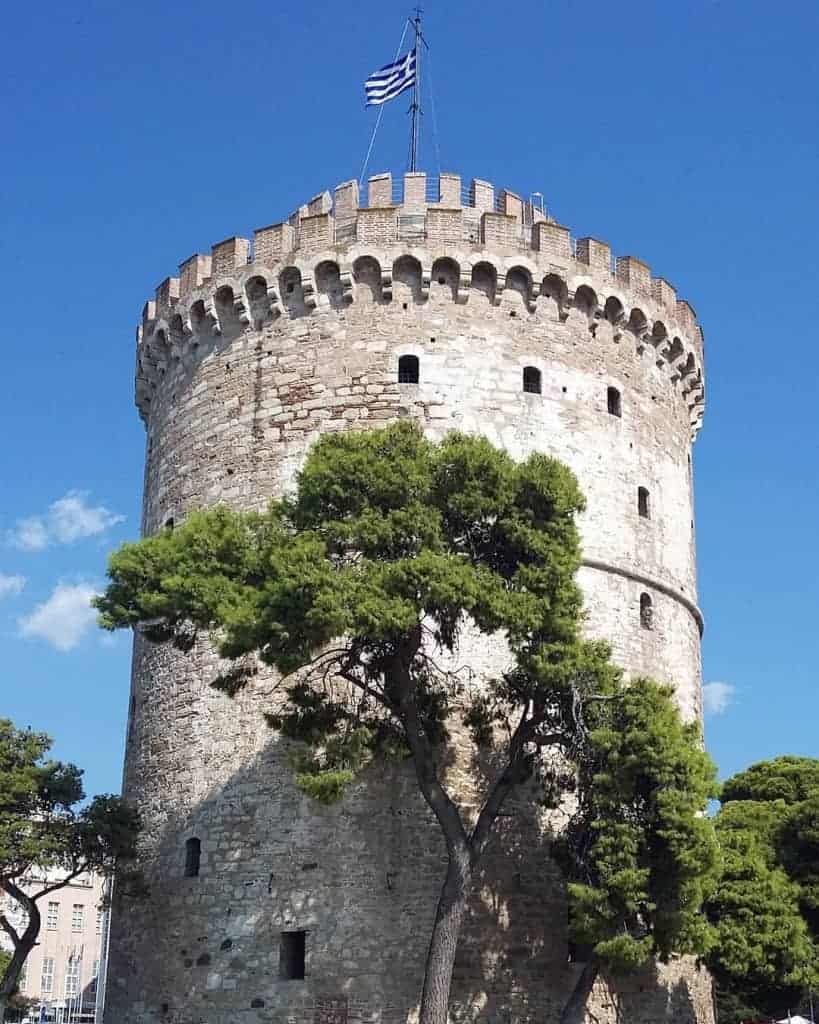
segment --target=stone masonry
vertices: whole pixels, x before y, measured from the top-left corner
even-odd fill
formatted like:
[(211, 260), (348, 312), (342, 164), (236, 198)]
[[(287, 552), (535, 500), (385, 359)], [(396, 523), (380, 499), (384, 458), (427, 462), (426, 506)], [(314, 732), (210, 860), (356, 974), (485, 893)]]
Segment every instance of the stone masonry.
[[(137, 337), (136, 400), (147, 430), (143, 532), (152, 533), (196, 508), (220, 502), (255, 509), (290, 488), (309, 447), (322, 432), (371, 427), (399, 417), (415, 417), (433, 439), (454, 428), (483, 434), (519, 458), (534, 450), (555, 454), (576, 472), (589, 505), (581, 520), (588, 634), (608, 639), (623, 667), (673, 683), (686, 716), (701, 716), (700, 613), (697, 607), (691, 450), (703, 413), (703, 337), (690, 305), (634, 256), (616, 259), (601, 240), (580, 239), (520, 198), (478, 179), (465, 191), (458, 176), (411, 174), (400, 184), (384, 174), (371, 179), (366, 205), (353, 181), (314, 198), (285, 221), (190, 257), (145, 306)], [(146, 824), (143, 858), (152, 891), (148, 903), (114, 907), (106, 1024), (404, 1024), (413, 1018), (444, 859), (443, 844), (406, 763), (368, 769), (339, 804), (326, 808), (311, 801), (294, 786), (288, 742), (267, 729), (261, 714), (276, 701), (275, 678), (262, 674), (234, 701), (208, 686), (219, 665), (204, 639), (186, 653), (135, 640), (124, 793), (140, 807)], [(522, 795), (502, 820), (475, 890), (455, 973), (453, 1022), (554, 1022), (579, 967), (568, 958), (565, 899), (548, 856), (549, 825), (533, 802)], [(682, 960), (620, 983), (600, 981), (589, 1020), (711, 1024), (710, 981), (690, 963)], [(457, 748), (447, 782), (469, 808), (480, 791), (482, 769)], [(479, 676), (502, 664), (502, 647), (468, 635), (457, 656)], [(288, 977), (287, 942), (303, 932), (305, 977)], [(201, 843), (199, 875), (185, 878), (186, 842)], [(398, 382), (400, 357), (417, 356), (418, 381)]]

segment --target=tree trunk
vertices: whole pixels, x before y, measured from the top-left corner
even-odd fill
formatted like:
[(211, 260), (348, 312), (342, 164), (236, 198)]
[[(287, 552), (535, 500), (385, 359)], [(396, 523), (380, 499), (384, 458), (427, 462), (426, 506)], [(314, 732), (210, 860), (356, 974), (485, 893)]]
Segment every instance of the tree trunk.
[(451, 983), (459, 938), (471, 880), (470, 854), (467, 848), (460, 848), (450, 852), (446, 876), (438, 902), (435, 921), (427, 956), (425, 975), (420, 1007), (419, 1024), (446, 1024), (447, 1020)]
[(584, 966), (582, 971), (568, 1000), (564, 1007), (559, 1020), (559, 1024), (583, 1024), (588, 999), (600, 970), (600, 960), (593, 956)]
[(6, 878), (0, 885), (0, 889), (4, 891), (20, 904), (28, 913), (28, 922), (21, 936), (14, 930), (3, 915), (2, 927), (12, 940), (13, 952), (5, 972), (0, 979), (0, 1024), (3, 1024), (8, 1003), (15, 989), (27, 958), (37, 941), (41, 925), (41, 918), (36, 902), (15, 884)]

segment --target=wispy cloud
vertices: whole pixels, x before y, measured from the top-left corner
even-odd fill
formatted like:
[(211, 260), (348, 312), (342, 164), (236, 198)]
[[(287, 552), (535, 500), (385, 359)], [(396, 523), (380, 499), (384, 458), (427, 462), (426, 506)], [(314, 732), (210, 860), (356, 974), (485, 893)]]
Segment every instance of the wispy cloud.
[(69, 544), (81, 539), (99, 535), (124, 520), (124, 516), (116, 514), (103, 505), (88, 505), (88, 492), (76, 491), (69, 492), (51, 505), (45, 514), (19, 519), (8, 533), (8, 540), (14, 546), (27, 551), (41, 551), (53, 544)]
[(13, 596), (19, 594), (24, 588), (26, 581), (25, 577), (18, 575), (8, 575), (0, 573), (0, 599), (9, 596)]
[(32, 612), (19, 620), (19, 630), (22, 637), (43, 639), (59, 651), (67, 652), (75, 648), (95, 622), (97, 612), (91, 605), (91, 601), (96, 592), (95, 588), (87, 583), (69, 584), (60, 582), (46, 601), (36, 606)]
[(736, 689), (733, 684), (718, 681), (705, 684), (703, 688), (703, 705), (705, 714), (714, 716), (723, 714), (734, 701)]

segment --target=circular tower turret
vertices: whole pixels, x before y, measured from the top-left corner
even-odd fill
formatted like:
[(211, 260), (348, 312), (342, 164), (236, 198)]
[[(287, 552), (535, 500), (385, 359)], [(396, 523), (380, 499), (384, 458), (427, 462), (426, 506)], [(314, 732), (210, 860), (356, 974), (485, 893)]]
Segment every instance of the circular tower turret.
[[(211, 255), (193, 255), (146, 305), (137, 339), (137, 403), (148, 433), (143, 532), (152, 533), (198, 507), (219, 502), (256, 509), (289, 488), (310, 446), (322, 432), (371, 427), (402, 416), (415, 417), (433, 439), (452, 429), (481, 433), (519, 458), (544, 450), (572, 467), (588, 500), (581, 524), (584, 558), (581, 574), (589, 634), (607, 639), (625, 669), (674, 683), (683, 712), (693, 719), (701, 713), (700, 639), (702, 620), (696, 601), (691, 448), (703, 415), (702, 334), (690, 305), (635, 257), (612, 258), (608, 245), (593, 238), (572, 239), (569, 230), (514, 194), (475, 179), (464, 196), (460, 177), (406, 174), (397, 201), (391, 175), (371, 177), (365, 206), (353, 181), (315, 198), (286, 221), (213, 246)], [(382, 766), (361, 778), (337, 806), (317, 806), (295, 787), (287, 742), (268, 730), (261, 713), (276, 681), (262, 674), (233, 701), (209, 687), (217, 662), (205, 640), (186, 654), (136, 638), (124, 792), (143, 812), (150, 901), (116, 907), (112, 929), (107, 1024), (268, 1022), (405, 1024), (415, 1007), (444, 860), (443, 844), (406, 765)], [(453, 1020), (554, 1021), (578, 968), (568, 957), (564, 900), (548, 857), (548, 837), (535, 808), (522, 808), (498, 834), (474, 894), (453, 985)], [(684, 961), (611, 994), (603, 984), (595, 995), (597, 1020), (614, 1023), (616, 1002), (629, 1021), (711, 1021), (708, 979)], [(458, 656), (484, 672), (498, 655), (470, 638)]]

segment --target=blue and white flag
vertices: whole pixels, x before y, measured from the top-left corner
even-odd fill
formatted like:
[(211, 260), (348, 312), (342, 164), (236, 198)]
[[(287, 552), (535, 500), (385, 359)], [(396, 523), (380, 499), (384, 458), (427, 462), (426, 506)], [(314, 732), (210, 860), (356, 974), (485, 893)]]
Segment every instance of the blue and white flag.
[(369, 77), (365, 83), (367, 106), (379, 105), (394, 98), (415, 84), (416, 76), (416, 54), (413, 49), (396, 61), (383, 67)]

